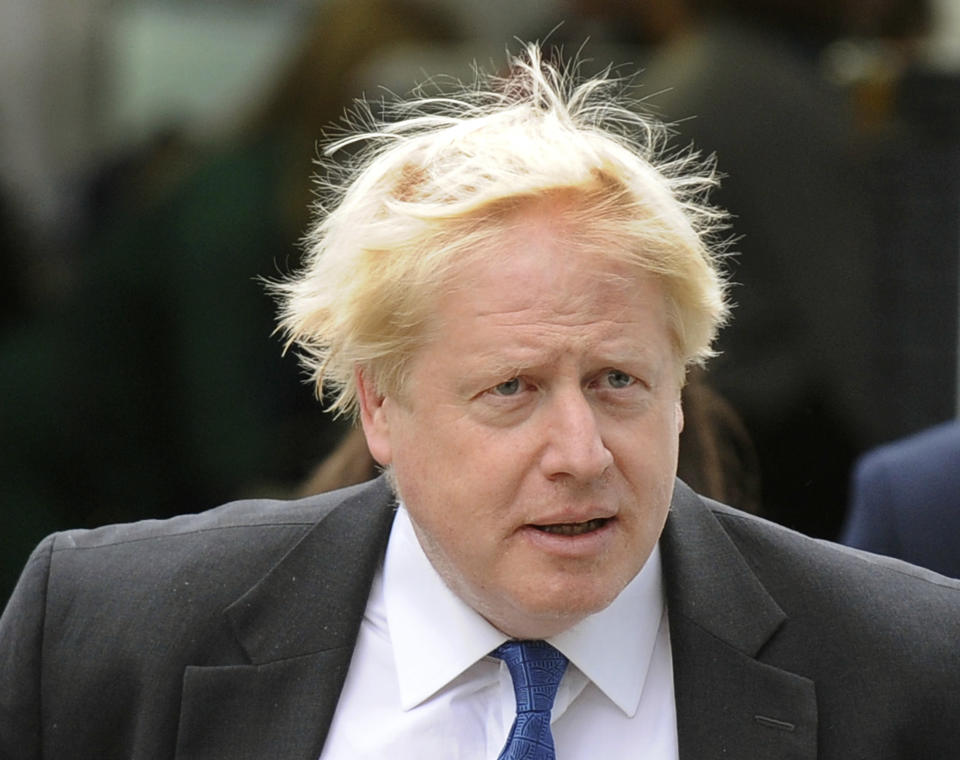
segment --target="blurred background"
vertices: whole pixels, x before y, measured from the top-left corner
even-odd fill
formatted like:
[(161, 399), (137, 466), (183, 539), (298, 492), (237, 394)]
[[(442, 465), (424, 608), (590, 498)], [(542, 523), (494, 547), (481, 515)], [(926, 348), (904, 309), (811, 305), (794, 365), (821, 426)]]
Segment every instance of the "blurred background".
[(583, 54), (587, 71), (611, 64), (634, 79), (635, 96), (674, 127), (676, 143), (716, 154), (726, 179), (715, 200), (733, 212), (735, 317), (704, 380), (732, 404), (756, 448), (762, 496), (754, 511), (814, 536), (837, 538), (847, 508), (851, 466), (863, 451), (954, 417), (958, 408), (958, 298), (960, 246), (960, 0), (274, 0), (3, 0), (0, 17), (0, 604), (35, 543), (52, 530), (198, 511), (238, 496), (293, 496), (347, 430), (324, 414), (272, 332), (273, 306), (258, 279), (290, 271), (299, 259), (318, 141), (354, 99), (403, 93), (430, 74), (469, 76), (471, 61), (497, 69), (517, 40), (542, 39)]

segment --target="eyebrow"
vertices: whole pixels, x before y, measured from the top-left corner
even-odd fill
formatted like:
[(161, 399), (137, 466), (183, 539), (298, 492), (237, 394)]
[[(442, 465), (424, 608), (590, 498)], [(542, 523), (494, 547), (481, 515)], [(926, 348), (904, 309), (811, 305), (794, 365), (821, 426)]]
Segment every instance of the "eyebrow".
[[(554, 350), (544, 353), (537, 349), (526, 350), (521, 347), (509, 349), (498, 347), (488, 352), (471, 354), (470, 357), (476, 360), (469, 368), (462, 381), (458, 386), (463, 390), (469, 390), (488, 382), (507, 380), (525, 373), (536, 371), (550, 365), (567, 353), (561, 350)], [(598, 352), (598, 363), (604, 365), (598, 369), (610, 368), (627, 371), (640, 365), (645, 369), (657, 370), (656, 362), (652, 360), (652, 352), (636, 345), (626, 350), (611, 349), (605, 352)], [(523, 354), (528, 354), (528, 359), (524, 360)], [(479, 376), (483, 382), (475, 382)], [(505, 356), (509, 352), (513, 356)]]

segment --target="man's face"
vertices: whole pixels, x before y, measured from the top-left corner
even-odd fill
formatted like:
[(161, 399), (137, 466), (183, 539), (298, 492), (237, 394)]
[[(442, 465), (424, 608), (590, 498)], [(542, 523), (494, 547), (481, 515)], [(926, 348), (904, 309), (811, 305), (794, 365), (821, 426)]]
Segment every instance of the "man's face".
[(681, 420), (678, 359), (670, 339), (663, 290), (656, 279), (603, 260), (597, 250), (569, 247), (561, 224), (547, 205), (525, 211), (516, 225), (486, 255), (466, 266), (454, 289), (439, 300), (432, 340), (414, 356), (402, 396), (378, 396), (371, 379), (360, 374), (362, 419), (372, 454), (380, 463), (391, 467), (423, 549), (449, 587), (499, 629), (518, 638), (542, 638), (559, 632), (608, 605), (643, 566), (660, 535), (672, 495)]

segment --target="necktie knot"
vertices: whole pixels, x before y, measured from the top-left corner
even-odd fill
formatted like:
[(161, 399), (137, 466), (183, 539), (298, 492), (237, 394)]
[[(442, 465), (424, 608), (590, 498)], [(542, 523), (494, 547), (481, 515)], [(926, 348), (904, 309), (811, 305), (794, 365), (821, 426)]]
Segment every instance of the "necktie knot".
[(517, 716), (499, 760), (513, 760), (517, 758), (529, 758), (533, 760), (554, 760), (555, 756), (553, 737), (550, 731), (550, 715), (560, 682), (567, 664), (567, 658), (552, 646), (543, 641), (508, 641), (490, 653), (505, 662), (511, 675), (517, 704)]

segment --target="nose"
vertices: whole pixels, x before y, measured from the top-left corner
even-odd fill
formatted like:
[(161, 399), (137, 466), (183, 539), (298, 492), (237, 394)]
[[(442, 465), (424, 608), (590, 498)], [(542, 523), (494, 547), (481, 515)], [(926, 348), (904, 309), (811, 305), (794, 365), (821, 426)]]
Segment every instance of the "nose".
[(596, 413), (580, 388), (569, 392), (559, 393), (549, 400), (544, 410), (545, 418), (546, 443), (541, 461), (545, 475), (552, 480), (569, 478), (584, 482), (589, 482), (600, 478), (613, 463), (613, 456), (604, 443)]

